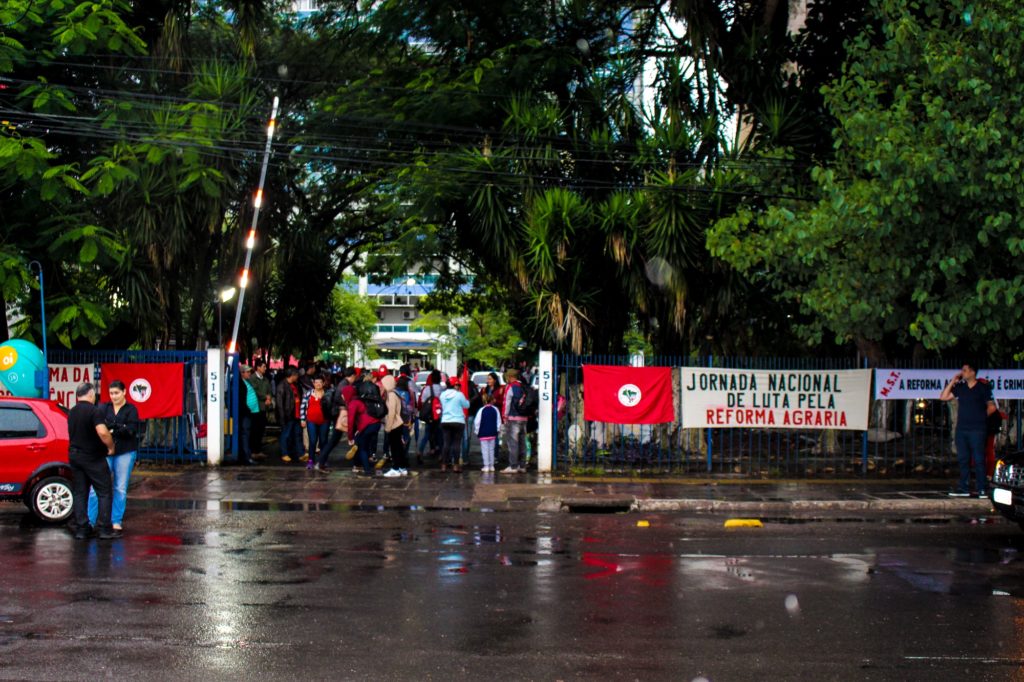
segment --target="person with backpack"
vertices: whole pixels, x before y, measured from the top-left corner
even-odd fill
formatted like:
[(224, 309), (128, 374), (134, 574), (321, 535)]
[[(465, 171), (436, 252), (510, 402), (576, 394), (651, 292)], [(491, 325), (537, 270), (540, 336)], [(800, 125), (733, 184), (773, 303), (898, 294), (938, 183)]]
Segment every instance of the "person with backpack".
[(396, 392), (402, 402), (402, 413), (405, 429), (402, 435), (406, 446), (406, 454), (408, 455), (412, 433), (413, 425), (416, 421), (418, 414), (416, 402), (415, 382), (408, 377), (404, 376), (400, 376), (397, 380), (396, 385)]
[(529, 415), (526, 411), (527, 389), (519, 382), (519, 370), (511, 369), (506, 372), (506, 385), (504, 391), (505, 440), (509, 451), (509, 465), (500, 472), (504, 474), (525, 473), (525, 462), (522, 458), (525, 453), (525, 440)]
[(354, 395), (348, 403), (348, 443), (357, 445), (357, 451), (365, 475), (373, 476), (375, 469), (372, 461), (375, 457), (378, 437), (387, 409), (379, 387), (368, 379), (357, 383)]
[(461, 473), (461, 451), (466, 421), (466, 411), (470, 405), (469, 401), (460, 389), (457, 377), (449, 377), (448, 387), (441, 395), (442, 414), (440, 422), (443, 437), (441, 470), (446, 471), (449, 464), (455, 473)]
[(397, 382), (393, 376), (388, 375), (381, 378), (381, 385), (385, 393), (386, 399), (387, 412), (383, 425), (386, 440), (388, 444), (392, 466), (383, 476), (390, 478), (408, 475), (408, 467), (405, 436), (406, 428), (406, 418), (410, 417), (407, 405), (397, 391)]
[(420, 462), (428, 444), (430, 445), (430, 455), (434, 457), (440, 456), (441, 438), (440, 422), (442, 411), (440, 399), (444, 389), (442, 385), (441, 372), (433, 369), (419, 398), (419, 419), (424, 423), (424, 433), (418, 445), (418, 450), (420, 458)]
[(483, 407), (477, 412), (474, 422), (474, 431), (479, 439), (483, 463), (482, 472), (492, 474), (495, 470), (495, 453), (498, 437), (502, 424), (500, 411), (494, 403), (493, 393), (484, 392), (482, 396), (484, 403)]
[(354, 395), (355, 389), (353, 385), (355, 377), (355, 368), (349, 367), (343, 371), (335, 386), (329, 390), (330, 398), (330, 422), (333, 426), (326, 447), (322, 447), (319, 460), (320, 470), (325, 472), (329, 470), (329, 456), (341, 441), (343, 437), (347, 436), (348, 421), (347, 408), (347, 397)]
[[(414, 411), (414, 415), (409, 429), (409, 433), (407, 437), (407, 444), (413, 437), (418, 444), (419, 438), (418, 397), (420, 394), (420, 388), (415, 380), (415, 371), (409, 364), (404, 364), (399, 368), (398, 385), (399, 390), (404, 390), (409, 393)], [(403, 379), (407, 380), (407, 385), (403, 387)], [(407, 446), (407, 453), (411, 450)]]
[(300, 424), (302, 428), (306, 429), (308, 436), (310, 458), (307, 464), (307, 470), (319, 470), (321, 466), (321, 459), (327, 448), (328, 442), (327, 437), (331, 422), (330, 418), (332, 413), (332, 395), (324, 389), (325, 381), (321, 375), (317, 375), (313, 380), (313, 387), (303, 394), (300, 407)]

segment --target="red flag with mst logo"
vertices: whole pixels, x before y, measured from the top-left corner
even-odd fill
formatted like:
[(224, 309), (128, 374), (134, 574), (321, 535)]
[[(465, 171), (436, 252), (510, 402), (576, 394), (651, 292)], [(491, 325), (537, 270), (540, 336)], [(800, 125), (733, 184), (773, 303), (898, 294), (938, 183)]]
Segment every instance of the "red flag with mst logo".
[(624, 424), (651, 424), (671, 422), (675, 420), (674, 394), (672, 387), (672, 367), (643, 367), (583, 365), (584, 391), (584, 420)]
[(127, 401), (136, 406), (141, 419), (182, 416), (183, 410), (183, 385), (184, 367), (183, 363), (101, 363), (101, 385), (102, 395), (97, 398), (105, 403), (109, 401), (108, 387), (111, 381), (120, 380), (125, 384)]

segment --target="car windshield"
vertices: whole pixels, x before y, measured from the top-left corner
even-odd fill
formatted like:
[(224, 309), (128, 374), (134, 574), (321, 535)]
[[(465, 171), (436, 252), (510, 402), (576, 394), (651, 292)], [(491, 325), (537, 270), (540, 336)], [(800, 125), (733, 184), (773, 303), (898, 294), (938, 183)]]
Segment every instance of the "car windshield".
[[(417, 384), (422, 386), (426, 384), (428, 378), (431, 373), (430, 371), (420, 371), (415, 376), (415, 380)], [(447, 381), (447, 373), (441, 372), (442, 381)]]

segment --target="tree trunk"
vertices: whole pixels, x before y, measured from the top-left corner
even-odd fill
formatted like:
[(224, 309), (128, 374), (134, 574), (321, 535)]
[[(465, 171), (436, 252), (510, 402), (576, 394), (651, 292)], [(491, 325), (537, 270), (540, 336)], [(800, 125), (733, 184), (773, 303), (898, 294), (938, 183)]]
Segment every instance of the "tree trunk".
[(879, 341), (867, 339), (862, 337), (856, 337), (855, 344), (859, 354), (868, 359), (868, 368), (874, 368), (883, 367), (887, 361), (886, 353), (882, 345)]

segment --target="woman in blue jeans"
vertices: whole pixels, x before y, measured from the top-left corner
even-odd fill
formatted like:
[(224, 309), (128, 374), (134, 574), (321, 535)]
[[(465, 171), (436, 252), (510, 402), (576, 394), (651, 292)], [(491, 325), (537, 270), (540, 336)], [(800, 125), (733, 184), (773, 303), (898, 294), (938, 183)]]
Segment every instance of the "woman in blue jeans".
[[(135, 406), (127, 402), (125, 384), (118, 379), (109, 383), (108, 394), (111, 401), (98, 408), (104, 411), (106, 424), (113, 437), (115, 445), (115, 454), (106, 458), (112, 474), (113, 492), (112, 526), (116, 530), (122, 530), (122, 525), (130, 476), (137, 457), (138, 439), (142, 424)], [(88, 506), (88, 514), (91, 523), (95, 523), (98, 510), (98, 502), (95, 491), (90, 491)]]

